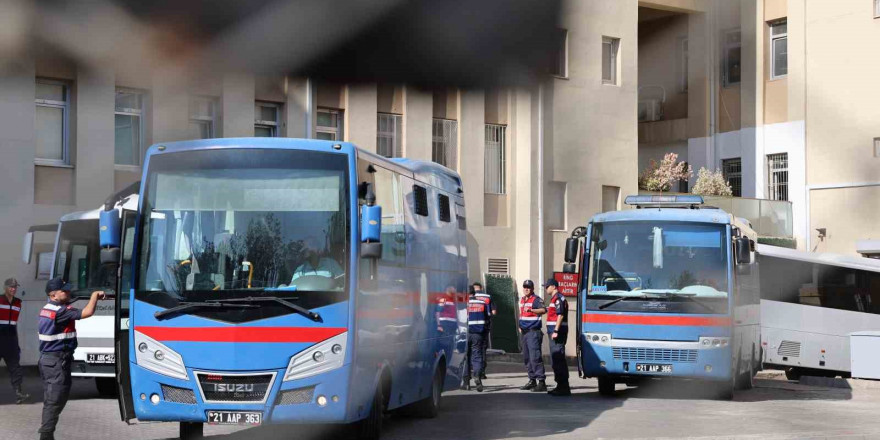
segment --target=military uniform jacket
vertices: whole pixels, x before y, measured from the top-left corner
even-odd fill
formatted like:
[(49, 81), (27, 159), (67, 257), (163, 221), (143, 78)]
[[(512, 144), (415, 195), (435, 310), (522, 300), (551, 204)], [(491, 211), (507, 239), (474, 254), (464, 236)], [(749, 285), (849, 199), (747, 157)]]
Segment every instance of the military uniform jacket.
[(41, 352), (73, 352), (77, 346), (77, 340), (75, 324), (76, 320), (81, 319), (81, 311), (67, 304), (61, 304), (50, 300), (41, 310), (39, 320), (38, 328)]

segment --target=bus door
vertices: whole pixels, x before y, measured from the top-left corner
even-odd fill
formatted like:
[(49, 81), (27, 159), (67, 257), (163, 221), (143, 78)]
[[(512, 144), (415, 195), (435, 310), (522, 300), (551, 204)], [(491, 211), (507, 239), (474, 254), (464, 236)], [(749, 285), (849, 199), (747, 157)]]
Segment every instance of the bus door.
[(135, 418), (131, 388), (129, 356), (129, 324), (130, 294), (132, 275), (131, 263), (134, 246), (135, 230), (137, 211), (122, 210), (120, 262), (116, 284), (114, 336), (115, 344), (115, 364), (120, 414), (122, 420), (128, 423)]

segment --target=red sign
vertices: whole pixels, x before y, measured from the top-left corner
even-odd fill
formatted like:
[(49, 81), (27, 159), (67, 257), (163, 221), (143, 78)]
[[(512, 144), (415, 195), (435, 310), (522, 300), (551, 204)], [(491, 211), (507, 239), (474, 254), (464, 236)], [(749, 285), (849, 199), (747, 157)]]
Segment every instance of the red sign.
[(577, 297), (578, 280), (579, 276), (577, 273), (572, 273), (554, 272), (554, 279), (559, 283), (558, 290), (563, 296), (570, 297)]

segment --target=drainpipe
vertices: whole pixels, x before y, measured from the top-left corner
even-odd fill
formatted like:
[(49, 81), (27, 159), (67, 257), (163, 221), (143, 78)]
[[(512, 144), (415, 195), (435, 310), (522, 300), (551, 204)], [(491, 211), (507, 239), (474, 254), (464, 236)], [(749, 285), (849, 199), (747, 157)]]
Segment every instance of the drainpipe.
[(307, 77), (306, 80), (306, 100), (305, 123), (305, 138), (309, 139), (313, 138), (312, 124), (313, 112), (314, 92), (313, 81), (311, 77)]
[(542, 298), (544, 295), (543, 285), (544, 279), (544, 247), (545, 239), (544, 216), (544, 120), (543, 109), (544, 105), (543, 90), (543, 84), (539, 82), (538, 91), (538, 179), (539, 183), (538, 194), (538, 227), (539, 231), (538, 240), (538, 258), (539, 262), (538, 273), (538, 282), (541, 287)]
[(715, 38), (717, 26), (717, 5), (711, 4), (711, 17), (708, 29), (710, 36), (708, 39), (708, 56), (710, 64), (709, 87), (709, 109), (710, 117), (708, 131), (707, 165), (709, 169), (716, 170), (716, 156), (715, 145), (717, 112), (717, 94), (721, 92), (718, 86), (718, 77), (721, 73), (719, 64), (717, 62), (717, 47), (719, 42)]

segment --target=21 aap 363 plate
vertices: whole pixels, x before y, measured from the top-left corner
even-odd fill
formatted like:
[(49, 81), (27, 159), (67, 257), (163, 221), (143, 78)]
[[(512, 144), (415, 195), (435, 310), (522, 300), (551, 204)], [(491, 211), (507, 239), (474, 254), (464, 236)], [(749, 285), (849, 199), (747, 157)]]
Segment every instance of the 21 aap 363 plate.
[(252, 425), (254, 426), (262, 424), (262, 412), (228, 411), (207, 411), (207, 420), (209, 424), (222, 424), (245, 425)]

